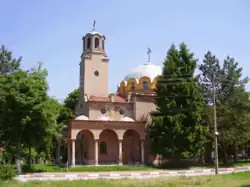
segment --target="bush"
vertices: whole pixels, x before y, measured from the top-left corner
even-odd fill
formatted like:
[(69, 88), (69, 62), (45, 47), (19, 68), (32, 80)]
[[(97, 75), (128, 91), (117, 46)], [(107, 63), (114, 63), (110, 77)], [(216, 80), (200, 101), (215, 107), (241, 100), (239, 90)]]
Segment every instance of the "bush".
[(6, 164), (4, 165), (0, 165), (0, 180), (10, 180), (14, 178), (17, 174), (17, 171), (15, 166), (14, 165), (10, 165)]

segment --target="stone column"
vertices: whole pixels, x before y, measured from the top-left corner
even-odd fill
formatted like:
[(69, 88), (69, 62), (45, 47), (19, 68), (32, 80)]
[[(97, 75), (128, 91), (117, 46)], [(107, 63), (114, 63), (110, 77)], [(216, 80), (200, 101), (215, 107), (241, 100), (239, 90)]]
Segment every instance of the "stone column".
[(119, 142), (119, 165), (123, 165), (123, 161), (122, 158), (123, 160), (122, 155), (122, 139), (118, 140)]
[(74, 168), (75, 164), (75, 140), (72, 140), (72, 147), (71, 152), (72, 150), (71, 154), (72, 152), (72, 157), (71, 160), (72, 158), (71, 164)]
[(144, 140), (141, 140), (141, 163), (143, 166), (144, 162), (144, 157), (145, 159), (144, 152)]
[(99, 148), (98, 150), (99, 146), (99, 140), (97, 139), (95, 139), (95, 165), (98, 165), (99, 163), (99, 157), (98, 159), (99, 153)]

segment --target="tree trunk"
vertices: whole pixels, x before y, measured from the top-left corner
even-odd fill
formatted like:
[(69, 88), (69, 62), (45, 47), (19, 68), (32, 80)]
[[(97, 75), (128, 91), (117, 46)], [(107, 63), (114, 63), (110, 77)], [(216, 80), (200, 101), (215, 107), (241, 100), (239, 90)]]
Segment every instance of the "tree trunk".
[(22, 172), (21, 165), (20, 154), (21, 146), (21, 142), (18, 140), (16, 144), (16, 165), (18, 174), (19, 176)]
[(233, 144), (233, 154), (234, 162), (236, 163), (238, 161), (237, 156), (237, 148), (236, 141), (234, 141)]
[(205, 145), (206, 146), (205, 149), (205, 163), (209, 164), (213, 164), (213, 160), (212, 155), (213, 147), (212, 142), (210, 142)]
[(31, 144), (29, 144), (28, 150), (29, 148), (28, 157), (28, 167), (31, 168), (32, 159), (31, 156)]
[(222, 151), (223, 159), (223, 163), (224, 165), (228, 165), (228, 159), (226, 145), (224, 144), (222, 144)]

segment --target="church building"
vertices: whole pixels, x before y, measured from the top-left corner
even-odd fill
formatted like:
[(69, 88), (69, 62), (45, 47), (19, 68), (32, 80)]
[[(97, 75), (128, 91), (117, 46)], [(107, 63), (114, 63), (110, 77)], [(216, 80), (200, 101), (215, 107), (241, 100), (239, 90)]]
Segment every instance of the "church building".
[(73, 166), (78, 165), (108, 165), (115, 164), (119, 165), (146, 164), (150, 164), (154, 162), (156, 157), (150, 149), (150, 142), (147, 136), (147, 126), (150, 119), (149, 113), (156, 109), (154, 102), (157, 78), (162, 72), (162, 66), (150, 62), (150, 48), (148, 52), (149, 59), (146, 63), (134, 68), (129, 74), (125, 75), (123, 80), (121, 80), (116, 93), (109, 93), (108, 88), (108, 73), (109, 59), (105, 49), (105, 43), (106, 37), (97, 31), (93, 26), (93, 30), (85, 35), (82, 39), (83, 45), (80, 66), (80, 83), (79, 87), (80, 93), (78, 103), (76, 110), (77, 117), (68, 124), (68, 158), (69, 164)]

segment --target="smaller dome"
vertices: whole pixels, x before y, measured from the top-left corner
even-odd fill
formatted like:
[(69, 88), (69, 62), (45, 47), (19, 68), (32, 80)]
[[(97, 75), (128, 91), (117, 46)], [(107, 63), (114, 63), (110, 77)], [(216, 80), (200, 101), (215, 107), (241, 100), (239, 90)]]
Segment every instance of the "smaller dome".
[(91, 31), (86, 34), (86, 35), (90, 34), (91, 35), (98, 35), (103, 36), (101, 33), (94, 30)]
[(145, 76), (150, 78), (151, 80), (151, 81), (158, 76), (162, 74), (162, 66), (160, 65), (155, 64), (151, 63), (146, 63), (148, 64), (140, 65), (135, 68), (129, 73), (125, 76), (124, 80), (127, 81), (132, 78), (138, 80), (143, 77)]
[(105, 115), (103, 115), (97, 119), (100, 121), (111, 121), (111, 118)]
[(120, 120), (121, 121), (134, 122), (134, 120), (132, 118), (124, 116), (122, 116)]
[(77, 120), (88, 120), (89, 118), (83, 115), (79, 115), (81, 116), (78, 116), (74, 119)]

